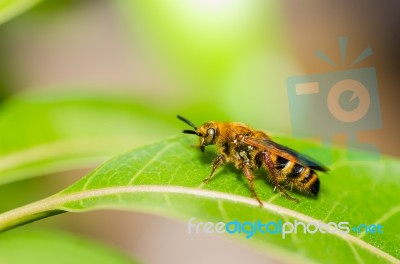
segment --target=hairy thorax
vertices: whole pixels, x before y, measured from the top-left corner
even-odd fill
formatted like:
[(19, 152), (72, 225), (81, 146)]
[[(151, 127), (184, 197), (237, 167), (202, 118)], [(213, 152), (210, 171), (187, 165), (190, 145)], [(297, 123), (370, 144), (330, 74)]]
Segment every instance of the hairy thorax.
[(248, 137), (261, 136), (265, 138), (269, 137), (263, 132), (250, 129), (249, 127), (243, 124), (239, 123), (227, 123), (229, 124), (224, 124), (225, 128), (224, 130), (220, 130), (223, 134), (221, 135), (220, 140), (217, 145), (221, 146), (217, 149), (219, 149), (220, 155), (224, 155), (226, 161), (234, 164), (236, 168), (240, 169), (246, 166), (251, 169), (255, 169), (261, 167), (261, 163), (259, 155), (259, 149), (255, 147), (245, 143), (243, 143), (241, 139), (244, 137)]

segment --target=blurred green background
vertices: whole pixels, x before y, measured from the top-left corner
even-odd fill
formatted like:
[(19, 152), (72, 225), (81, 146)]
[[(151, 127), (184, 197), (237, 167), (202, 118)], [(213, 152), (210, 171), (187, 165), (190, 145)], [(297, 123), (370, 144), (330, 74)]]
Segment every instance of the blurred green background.
[[(367, 3), (360, 1), (308, 2), (250, 0), (135, 1), (121, 0), (117, 1), (95, 0), (75, 1), (59, 0), (55, 1), (0, 1), (0, 21), (6, 22), (0, 26), (0, 181), (0, 210), (4, 211), (49, 195), (65, 187), (111, 156), (139, 146), (179, 134), (187, 126), (175, 118), (178, 113), (198, 124), (211, 120), (244, 122), (254, 127), (278, 134), (291, 134), (290, 115), (286, 90), (287, 77), (349, 69), (347, 65), (334, 68), (314, 56), (316, 50), (322, 50), (338, 61), (340, 57), (337, 39), (342, 36), (349, 37), (347, 57), (355, 58), (368, 46), (372, 47), (374, 55), (361, 63), (358, 67), (376, 67), (383, 125), (381, 130), (359, 132), (360, 140), (377, 145), (383, 154), (400, 156), (398, 111), (399, 51), (400, 34), (398, 25), (400, 7), (395, 1), (382, 3)], [(269, 257), (215, 237), (188, 238), (182, 224), (152, 216), (118, 212), (94, 212), (80, 215), (65, 215), (34, 223), (32, 228), (49, 227), (74, 231), (115, 246), (143, 261), (154, 263), (171, 263), (188, 258), (197, 258), (199, 262), (222, 259), (229, 255), (234, 264), (242, 261), (265, 262)], [(345, 144), (346, 136), (338, 134), (334, 138), (334, 143)], [(168, 235), (171, 239), (167, 246), (156, 239)], [(179, 246), (183, 256), (170, 256)], [(110, 221), (120, 223), (108, 230)], [(157, 255), (151, 253), (154, 246), (161, 252)], [(198, 250), (209, 252), (209, 256), (205, 256)]]

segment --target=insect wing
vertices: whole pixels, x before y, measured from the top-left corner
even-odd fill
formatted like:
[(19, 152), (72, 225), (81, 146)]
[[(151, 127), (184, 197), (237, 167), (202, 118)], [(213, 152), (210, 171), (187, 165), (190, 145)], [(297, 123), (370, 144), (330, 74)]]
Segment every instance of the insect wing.
[(278, 156), (280, 156), (288, 160), (292, 161), (319, 171), (328, 171), (328, 169), (311, 158), (299, 153), (296, 151), (287, 147), (272, 141), (266, 138), (258, 138), (246, 137), (243, 141), (247, 144), (256, 147), (260, 149), (264, 149)]

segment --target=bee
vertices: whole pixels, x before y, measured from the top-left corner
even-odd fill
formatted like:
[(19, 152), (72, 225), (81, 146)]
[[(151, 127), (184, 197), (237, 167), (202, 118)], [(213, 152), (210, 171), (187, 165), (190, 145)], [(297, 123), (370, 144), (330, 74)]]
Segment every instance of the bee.
[(320, 186), (320, 181), (315, 171), (321, 171), (325, 172), (328, 170), (317, 162), (289, 148), (272, 141), (270, 137), (265, 133), (251, 128), (244, 124), (237, 122), (226, 122), (224, 123), (212, 121), (204, 124), (197, 128), (192, 122), (178, 114), (178, 118), (193, 128), (193, 130), (182, 130), (186, 134), (193, 134), (198, 136), (200, 143), (199, 148), (203, 153), (206, 146), (215, 145), (217, 152), (217, 156), (213, 162), (211, 172), (209, 176), (202, 181), (205, 183), (209, 182), (213, 176), (217, 168), (226, 163), (233, 163), (237, 170), (241, 170), (245, 176), (249, 184), (251, 193), (262, 207), (262, 203), (255, 190), (254, 185), (254, 172), (258, 169), (262, 167), (268, 172), (268, 180), (274, 185), (274, 191), (278, 190), (284, 197), (297, 203), (300, 201), (289, 195), (286, 189), (287, 186), (300, 192), (313, 196), (317, 196)]

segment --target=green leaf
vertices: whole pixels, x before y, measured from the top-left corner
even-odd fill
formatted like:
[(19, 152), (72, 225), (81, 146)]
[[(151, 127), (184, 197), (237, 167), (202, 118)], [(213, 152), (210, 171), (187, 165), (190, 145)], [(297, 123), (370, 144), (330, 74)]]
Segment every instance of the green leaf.
[[(197, 112), (189, 118), (205, 118), (209, 112), (208, 119), (220, 119), (217, 108), (236, 120), (245, 120), (249, 124), (261, 124), (268, 125), (268, 131), (287, 131), (289, 116), (286, 90), (281, 88), (286, 86), (285, 81), (290, 73), (301, 71), (293, 59), (285, 35), (285, 17), (282, 3), (270, 0), (228, 1), (215, 4), (203, 1), (198, 2), (188, 1), (139, 1), (124, 0), (115, 2), (131, 33), (134, 47), (150, 57), (156, 57), (157, 61), (168, 75), (186, 87), (174, 93), (180, 105), (185, 104), (194, 108)], [(242, 109), (261, 109), (264, 113), (273, 112), (280, 108), (280, 115), (250, 115)], [(252, 87), (250, 92), (243, 87)], [(273, 95), (273, 101), (268, 99)], [(186, 115), (185, 111), (180, 113)]]
[(173, 115), (167, 116), (161, 112), (154, 111), (151, 106), (147, 106), (128, 96), (97, 92), (93, 93), (74, 91), (60, 91), (56, 92), (38, 92), (21, 94), (10, 99), (0, 106), (0, 185), (14, 181), (31, 177), (79, 168), (94, 168), (114, 155), (128, 150), (139, 145), (170, 134), (175, 132), (168, 123), (168, 118), (176, 120)]
[(43, 0), (0, 0), (0, 24), (1, 24), (7, 21), (29, 9), (37, 4)]
[(0, 262), (13, 264), (26, 263), (36, 264), (65, 263), (111, 263), (120, 264), (134, 263), (134, 261), (125, 256), (120, 252), (85, 238), (70, 234), (54, 230), (50, 231), (30, 230), (17, 230), (0, 235)]
[[(335, 148), (335, 156), (340, 157), (330, 168), (329, 174), (320, 174), (321, 186), (319, 197), (315, 199), (293, 193), (300, 201), (299, 205), (278, 195), (266, 181), (261, 169), (254, 185), (260, 197), (265, 203), (261, 209), (251, 195), (246, 181), (242, 175), (230, 166), (220, 170), (208, 184), (203, 184), (202, 180), (210, 173), (210, 165), (215, 155), (211, 147), (203, 154), (197, 149), (191, 146), (195, 139), (187, 136), (183, 136), (144, 147), (116, 157), (103, 165), (62, 192), (48, 198), (0, 215), (0, 230), (4, 230), (57, 213), (66, 212), (80, 212), (103, 208), (115, 208), (153, 213), (187, 221), (194, 216), (198, 221), (227, 222), (236, 220), (253, 222), (259, 220), (265, 223), (271, 221), (301, 221), (307, 224), (319, 221), (323, 223), (336, 222), (349, 222), (350, 227), (361, 224), (382, 224), (384, 234), (344, 233), (289, 234), (284, 238), (280, 235), (256, 233), (251, 239), (244, 238), (245, 234), (226, 235), (235, 238), (269, 252), (276, 252), (278, 258), (293, 261), (301, 258), (309, 261), (346, 263), (353, 262), (378, 263), (397, 262), (400, 255), (398, 246), (400, 225), (399, 219), (400, 207), (398, 203), (398, 192), (400, 188), (400, 162), (383, 156), (380, 160), (351, 162), (345, 159), (345, 151)], [(281, 143), (291, 146), (306, 148), (313, 147), (313, 144), (282, 138)], [(335, 251), (334, 261), (329, 256)]]

